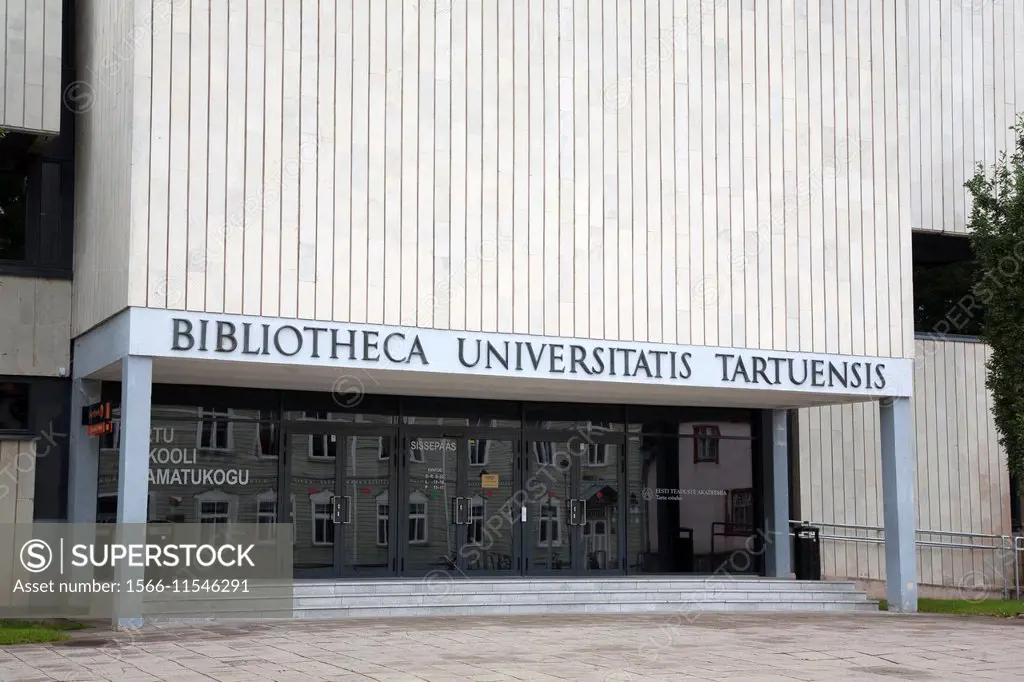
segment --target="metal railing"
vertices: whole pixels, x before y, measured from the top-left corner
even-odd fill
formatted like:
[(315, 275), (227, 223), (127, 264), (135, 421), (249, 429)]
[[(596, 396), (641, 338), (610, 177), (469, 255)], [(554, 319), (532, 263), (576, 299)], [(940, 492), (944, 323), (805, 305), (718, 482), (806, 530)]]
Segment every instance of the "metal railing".
[[(972, 553), (970, 561), (974, 561), (973, 553), (979, 551), (992, 554), (992, 561), (983, 560), (987, 568), (991, 568), (995, 582), (1002, 581), (1001, 594), (1004, 599), (1012, 597), (1019, 599), (1021, 594), (1021, 565), (1024, 558), (1024, 536), (1016, 536), (966, 532), (917, 529), (915, 533), (915, 544), (917, 548), (945, 550), (964, 550)], [(816, 521), (791, 520), (790, 524), (806, 524), (826, 529), (835, 529), (830, 533), (822, 533), (819, 539), (847, 543), (884, 544), (884, 527), (861, 524), (850, 524)], [(960, 590), (977, 587), (961, 584), (941, 586)], [(959, 580), (978, 572), (970, 569)], [(822, 561), (826, 556), (822, 553)]]

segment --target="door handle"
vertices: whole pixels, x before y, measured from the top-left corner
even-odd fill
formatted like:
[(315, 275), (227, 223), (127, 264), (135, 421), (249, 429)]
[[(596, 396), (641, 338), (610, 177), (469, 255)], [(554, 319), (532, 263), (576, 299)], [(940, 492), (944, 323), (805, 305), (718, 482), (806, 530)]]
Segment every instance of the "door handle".
[(457, 505), (458, 511), (456, 523), (460, 525), (469, 525), (469, 498), (459, 496)]
[(352, 510), (352, 496), (342, 496), (345, 501), (345, 519), (344, 524), (351, 524)]
[(332, 522), (335, 524), (339, 524), (344, 523), (342, 516), (342, 508), (343, 504), (340, 500), (345, 499), (333, 495), (329, 498), (332, 509)]

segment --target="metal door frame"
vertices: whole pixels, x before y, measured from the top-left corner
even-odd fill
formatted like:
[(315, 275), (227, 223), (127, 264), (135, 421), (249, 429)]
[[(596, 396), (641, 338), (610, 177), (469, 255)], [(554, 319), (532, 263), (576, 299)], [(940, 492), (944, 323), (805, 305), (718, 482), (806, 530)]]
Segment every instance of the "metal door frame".
[[(345, 487), (348, 477), (346, 466), (349, 460), (347, 439), (351, 437), (380, 437), (385, 439), (384, 446), (389, 453), (388, 476), (388, 491), (390, 499), (395, 499), (397, 459), (395, 455), (399, 441), (399, 428), (393, 425), (354, 424), (350, 422), (339, 422), (308, 420), (296, 420), (282, 423), (282, 450), (279, 468), (279, 489), (284, 493), (277, 496), (277, 518), (291, 518), (290, 504), (292, 473), (291, 469), (292, 457), (290, 446), (292, 436), (335, 436), (340, 445), (335, 460), (335, 482), (332, 500), (335, 530), (333, 550), (333, 571), (324, 570), (324, 575), (309, 576), (326, 578), (357, 577), (389, 577), (395, 575), (396, 543), (389, 541), (387, 566), (376, 570), (358, 571), (346, 566), (344, 550), (347, 526), (351, 525), (352, 509), (355, 503), (353, 496), (345, 495)], [(389, 540), (396, 538), (394, 514), (389, 513)]]

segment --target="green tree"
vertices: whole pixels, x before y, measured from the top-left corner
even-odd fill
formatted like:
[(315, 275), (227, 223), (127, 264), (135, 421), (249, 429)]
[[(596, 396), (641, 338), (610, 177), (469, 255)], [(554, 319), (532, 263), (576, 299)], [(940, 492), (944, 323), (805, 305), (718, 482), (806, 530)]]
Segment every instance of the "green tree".
[(982, 336), (992, 349), (988, 367), (987, 385), (993, 396), (995, 421), (999, 434), (999, 441), (1007, 453), (1009, 471), (1014, 481), (1024, 482), (1024, 116), (1019, 116), (1013, 128), (1015, 144), (1008, 154), (1005, 150), (991, 168), (979, 165), (975, 176), (965, 184), (973, 199), (973, 208), (968, 224), (970, 238), (978, 263), (973, 292), (980, 304), (986, 305)]

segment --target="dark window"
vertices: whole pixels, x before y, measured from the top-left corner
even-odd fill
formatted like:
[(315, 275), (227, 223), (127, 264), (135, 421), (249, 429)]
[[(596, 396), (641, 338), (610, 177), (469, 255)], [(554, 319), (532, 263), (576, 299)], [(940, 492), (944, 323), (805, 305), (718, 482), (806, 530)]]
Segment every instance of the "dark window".
[(9, 164), (5, 162), (0, 168), (0, 260), (25, 261), (25, 245), (29, 176), (27, 159), (20, 158)]
[[(73, 146), (70, 132), (47, 142), (27, 133), (6, 131), (0, 138), (0, 272), (7, 274), (62, 278), (71, 276), (73, 241), (72, 236), (73, 214)], [(69, 131), (73, 128), (73, 120), (65, 124)]]
[(926, 334), (979, 336), (981, 332), (984, 316), (984, 308), (973, 294), (972, 289), (978, 275), (978, 269), (968, 237), (914, 232), (912, 238), (913, 264), (914, 323), (915, 332)]
[(29, 431), (29, 384), (20, 382), (2, 382), (0, 386), (0, 432), (24, 432)]

